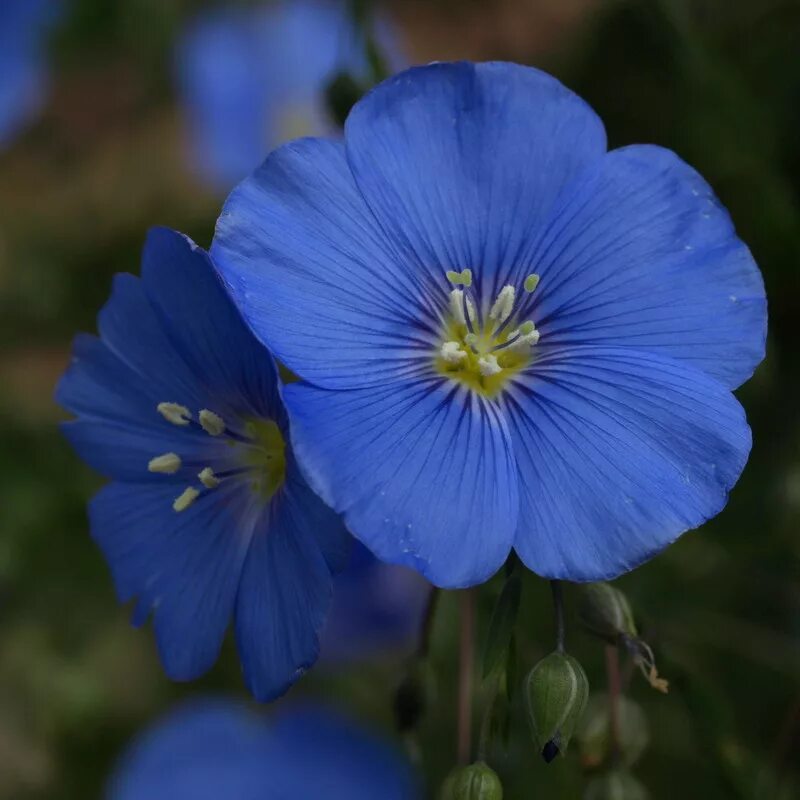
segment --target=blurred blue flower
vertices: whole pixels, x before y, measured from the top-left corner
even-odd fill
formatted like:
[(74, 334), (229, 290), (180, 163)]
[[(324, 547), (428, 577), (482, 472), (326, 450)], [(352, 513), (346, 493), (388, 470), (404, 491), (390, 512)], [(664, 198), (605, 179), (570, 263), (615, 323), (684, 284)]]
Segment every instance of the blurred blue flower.
[(108, 800), (284, 800), (319, 799), (333, 800), (412, 800), (421, 796), (413, 774), (403, 759), (387, 742), (330, 711), (308, 707), (284, 711), (268, 723), (231, 702), (207, 701), (182, 708), (142, 735), (124, 756), (108, 787)]
[(385, 653), (409, 650), (416, 645), (431, 586), (418, 573), (407, 568), (383, 563), (378, 560), (362, 545), (356, 542), (347, 568), (335, 577), (332, 606), (321, 639), (321, 657), (329, 661), (340, 662), (370, 658)]
[[(342, 0), (280, 0), (276, 3), (247, 8), (218, 8), (202, 13), (189, 24), (177, 47), (177, 78), (185, 109), (196, 168), (207, 180), (226, 189), (253, 170), (276, 144), (298, 136), (331, 132), (332, 128), (325, 110), (324, 90), (336, 73), (345, 69), (361, 75), (366, 67), (363, 43), (358, 38), (348, 12), (348, 4)], [(387, 25), (383, 21), (375, 28), (391, 59), (397, 60), (396, 49)]]
[(81, 335), (75, 341), (72, 361), (56, 392), (59, 403), (78, 416), (62, 428), (81, 458), (112, 480), (90, 503), (91, 534), (107, 558), (121, 602), (139, 597), (134, 622), (141, 625), (152, 611), (158, 647), (167, 674), (180, 681), (198, 677), (214, 663), (232, 616), (246, 684), (258, 699), (271, 699), (285, 691), (318, 657), (318, 636), (330, 604), (332, 575), (346, 564), (350, 541), (338, 518), (315, 496), (301, 476), (287, 437), (287, 423), (274, 362), (248, 330), (227, 297), (206, 253), (184, 236), (166, 229), (153, 229), (144, 248), (141, 280), (129, 274), (116, 275), (112, 296), (98, 316), (100, 337)]
[(0, 5), (0, 146), (6, 145), (39, 111), (44, 100), (47, 88), (48, 76), (44, 44), (49, 25), (55, 17), (59, 4), (58, 0), (4, 0)]
[(380, 84), (356, 105), (347, 120), (344, 142), (307, 138), (282, 147), (232, 193), (219, 220), (212, 253), (237, 304), (255, 333), (304, 381), (286, 388), (293, 444), (312, 485), (379, 559), (416, 568), (437, 585), (455, 587), (482, 582), (498, 569), (513, 547), (529, 569), (549, 578), (600, 580), (630, 570), (721, 510), (746, 461), (752, 441), (743, 410), (730, 392), (748, 378), (765, 353), (766, 304), (760, 272), (707, 183), (672, 152), (651, 145), (607, 150), (603, 124), (587, 104), (551, 77), (535, 69), (501, 63), (443, 63), (408, 70)]

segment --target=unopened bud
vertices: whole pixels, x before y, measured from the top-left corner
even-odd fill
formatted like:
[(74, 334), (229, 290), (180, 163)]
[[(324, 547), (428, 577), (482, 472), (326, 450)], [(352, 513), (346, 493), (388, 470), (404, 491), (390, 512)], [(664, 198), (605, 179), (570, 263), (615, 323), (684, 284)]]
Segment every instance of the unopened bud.
[(610, 702), (608, 694), (593, 694), (588, 703), (584, 714), (575, 736), (579, 747), (581, 764), (587, 769), (596, 769), (618, 757), (624, 765), (630, 766), (639, 758), (649, 743), (649, 729), (646, 717), (640, 706), (632, 700), (623, 695), (616, 698), (616, 731), (612, 739)]
[(448, 777), (444, 785), (440, 796), (441, 800), (503, 800), (503, 790), (501, 782), (496, 773), (485, 762), (477, 762), (465, 767), (456, 768)]
[(636, 637), (637, 632), (631, 608), (625, 595), (609, 583), (598, 582), (584, 585), (581, 590), (579, 616), (585, 627), (598, 636), (614, 644), (618, 643), (621, 637)]
[(549, 763), (560, 753), (566, 752), (569, 741), (583, 713), (589, 693), (588, 679), (580, 663), (573, 657), (561, 652), (553, 652), (534, 666), (525, 680), (525, 693), (529, 721), (534, 740), (545, 761)]
[(646, 788), (635, 778), (628, 771), (616, 770), (595, 778), (590, 781), (584, 794), (584, 800), (649, 800), (649, 794)]

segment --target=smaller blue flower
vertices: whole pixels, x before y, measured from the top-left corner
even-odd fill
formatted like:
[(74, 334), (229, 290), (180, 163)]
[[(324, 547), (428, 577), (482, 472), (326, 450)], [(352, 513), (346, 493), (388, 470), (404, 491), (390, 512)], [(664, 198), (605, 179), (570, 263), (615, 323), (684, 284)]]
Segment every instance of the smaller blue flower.
[(145, 244), (141, 280), (129, 274), (116, 275), (112, 296), (98, 316), (100, 337), (81, 335), (75, 341), (72, 362), (57, 390), (58, 403), (78, 416), (63, 429), (81, 458), (113, 481), (90, 502), (91, 533), (109, 563), (121, 602), (139, 597), (133, 622), (141, 625), (152, 611), (159, 652), (167, 673), (176, 680), (194, 679), (213, 665), (232, 616), (246, 683), (257, 699), (270, 700), (285, 691), (318, 657), (318, 635), (330, 605), (332, 573), (345, 566), (350, 539), (336, 516), (317, 497), (302, 478), (288, 441), (288, 427), (274, 361), (247, 329), (227, 297), (207, 254), (184, 236), (168, 229), (153, 229)]
[(235, 704), (219, 700), (190, 705), (177, 711), (141, 736), (127, 752), (108, 786), (108, 800), (278, 800), (322, 799), (333, 800), (409, 800), (421, 797), (414, 775), (403, 759), (388, 743), (346, 719), (327, 710), (309, 707), (283, 712), (269, 724)]
[(4, 0), (0, 5), (0, 146), (8, 144), (35, 115), (40, 109), (46, 93), (47, 83), (47, 73), (44, 49), (44, 37), (59, 5), (55, 0)]
[[(177, 46), (177, 79), (193, 141), (195, 165), (204, 179), (226, 189), (255, 169), (271, 148), (285, 140), (302, 135), (329, 133), (333, 129), (325, 111), (324, 90), (338, 71), (347, 70), (359, 74), (365, 70), (364, 48), (348, 15), (348, 4), (339, 0), (285, 0), (248, 9), (216, 9), (198, 15), (187, 27)], [(388, 26), (381, 21), (377, 32), (392, 61), (400, 63)]]
[(321, 657), (331, 662), (344, 662), (372, 658), (383, 653), (405, 651), (416, 644), (431, 587), (417, 572), (406, 567), (391, 565), (379, 561), (361, 543), (355, 542), (348, 568), (335, 577), (332, 607), (321, 638)]

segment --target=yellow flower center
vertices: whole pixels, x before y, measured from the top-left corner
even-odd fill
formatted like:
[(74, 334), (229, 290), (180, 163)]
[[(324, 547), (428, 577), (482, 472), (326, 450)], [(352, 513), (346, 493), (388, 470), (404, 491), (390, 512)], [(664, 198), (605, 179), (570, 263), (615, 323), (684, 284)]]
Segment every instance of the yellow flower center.
[[(503, 287), (490, 308), (484, 309), (471, 297), (472, 270), (466, 269), (460, 272), (448, 271), (447, 278), (454, 288), (450, 291), (449, 306), (441, 336), (441, 341), (434, 358), (435, 369), (441, 374), (490, 399), (496, 397), (511, 378), (529, 365), (533, 359), (533, 349), (540, 339), (533, 321), (520, 319), (520, 314), (515, 308), (517, 297), (517, 288), (509, 284)], [(539, 283), (538, 275), (532, 274), (524, 280), (523, 289), (526, 294), (531, 294)], [(524, 300), (521, 306), (523, 312), (526, 304)]]

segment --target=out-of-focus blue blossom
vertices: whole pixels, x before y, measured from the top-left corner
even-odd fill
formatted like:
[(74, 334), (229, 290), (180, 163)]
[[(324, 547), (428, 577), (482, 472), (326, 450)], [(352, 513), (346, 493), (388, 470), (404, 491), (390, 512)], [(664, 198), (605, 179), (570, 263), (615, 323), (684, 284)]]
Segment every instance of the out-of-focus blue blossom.
[(58, 11), (59, 0), (3, 0), (0, 4), (0, 147), (6, 145), (39, 111), (47, 93), (48, 73), (44, 44), (47, 32)]
[[(324, 91), (333, 76), (343, 69), (361, 75), (366, 65), (363, 43), (357, 35), (345, 0), (281, 0), (251, 8), (221, 7), (207, 11), (191, 21), (177, 46), (177, 77), (186, 116), (192, 157), (198, 173), (221, 188), (227, 188), (256, 168), (275, 145), (294, 137), (331, 132), (332, 127), (325, 109)], [(388, 26), (382, 21), (376, 28), (393, 64), (399, 60)]]
[(367, 658), (383, 653), (407, 650), (416, 644), (431, 587), (416, 571), (404, 567), (386, 564), (377, 560), (363, 545), (356, 543), (348, 567), (334, 579), (334, 592), (332, 606), (321, 639), (321, 657), (330, 661), (344, 661)]
[(271, 699), (285, 691), (318, 657), (318, 637), (330, 604), (332, 575), (347, 563), (350, 540), (339, 520), (306, 485), (288, 443), (288, 427), (274, 361), (246, 327), (229, 300), (206, 253), (182, 235), (162, 228), (150, 232), (144, 251), (141, 280), (125, 273), (116, 277), (111, 298), (98, 315), (100, 338), (84, 335), (76, 338), (71, 365), (58, 387), (57, 400), (78, 417), (63, 428), (80, 457), (112, 480), (90, 503), (91, 534), (108, 560), (121, 602), (139, 598), (134, 621), (140, 624), (152, 613), (160, 655), (168, 675), (179, 680), (195, 679), (214, 663), (232, 618), (246, 683), (257, 699)]
[(765, 353), (766, 303), (760, 272), (706, 181), (672, 152), (652, 145), (608, 150), (603, 124), (587, 103), (539, 70), (506, 63), (441, 63), (402, 72), (378, 86), (354, 106), (345, 126), (345, 142), (305, 138), (278, 149), (230, 195), (217, 225), (212, 253), (234, 299), (256, 334), (302, 380), (285, 390), (294, 446), (311, 484), (345, 519), (349, 529), (382, 561), (415, 567), (436, 585), (458, 587), (485, 581), (514, 549), (529, 568), (545, 577), (593, 582), (630, 570), (721, 510), (748, 457), (752, 438), (742, 409), (731, 392), (749, 377)]
[(268, 722), (237, 705), (219, 700), (192, 704), (172, 714), (138, 739), (123, 758), (107, 789), (107, 800), (324, 800), (414, 800), (421, 797), (414, 775), (402, 757), (387, 742), (342, 717), (327, 710), (308, 707), (284, 711)]

